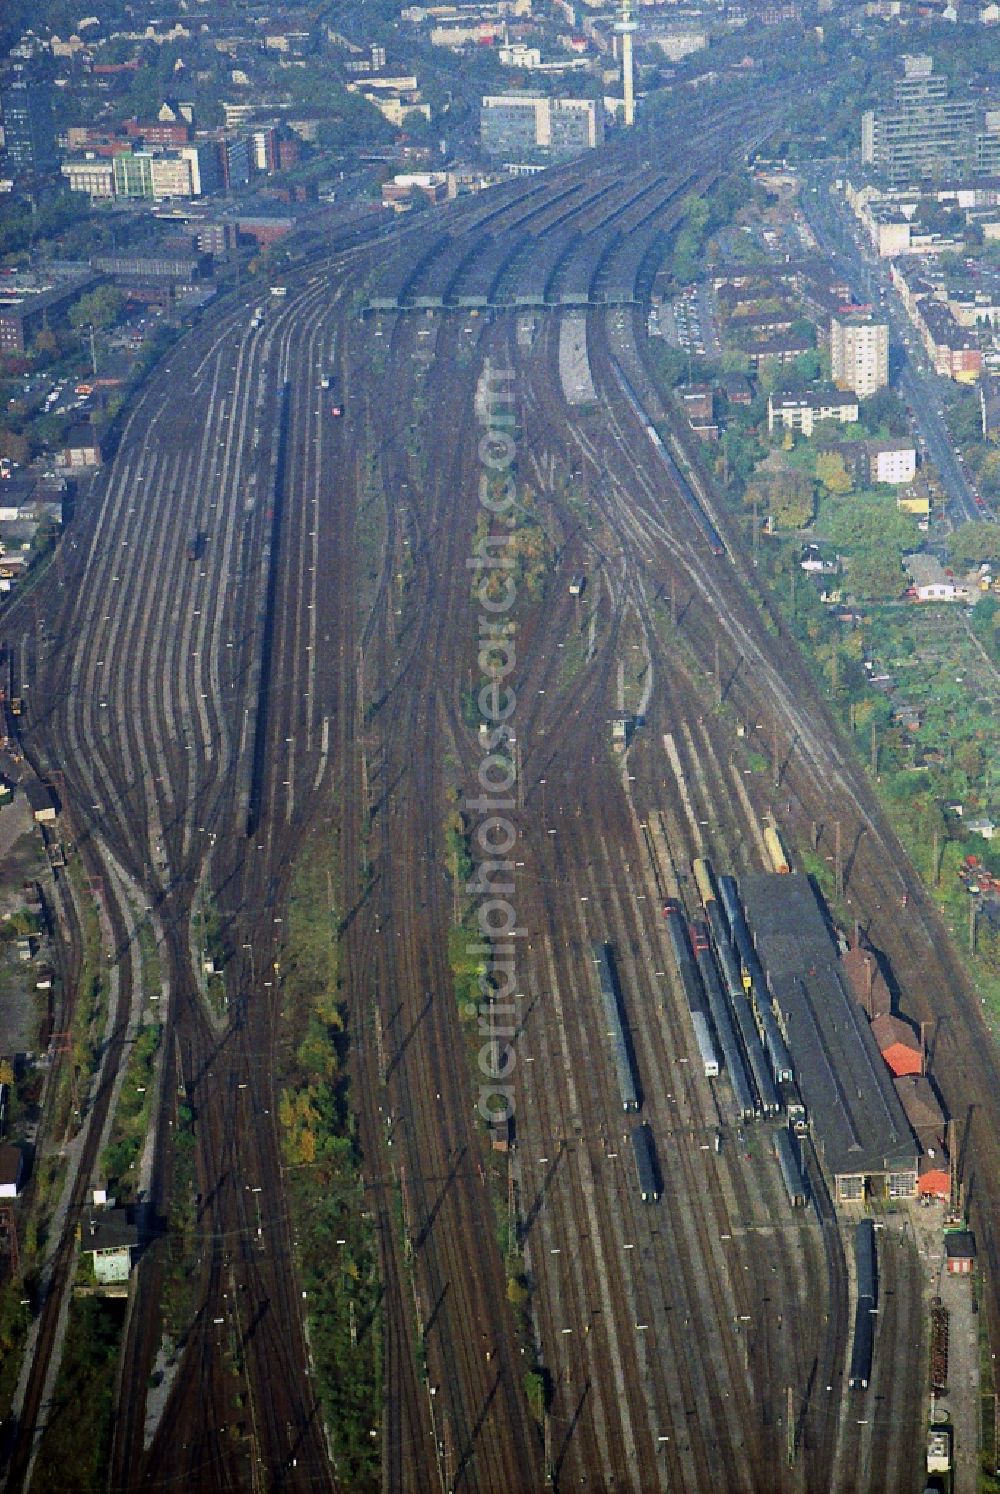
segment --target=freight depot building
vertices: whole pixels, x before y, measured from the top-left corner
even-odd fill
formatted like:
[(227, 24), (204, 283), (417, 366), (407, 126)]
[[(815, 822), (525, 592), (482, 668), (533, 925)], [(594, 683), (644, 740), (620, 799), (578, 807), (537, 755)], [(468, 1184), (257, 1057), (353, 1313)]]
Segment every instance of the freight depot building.
[(741, 878), (741, 889), (748, 922), (788, 1044), (817, 1152), (833, 1184), (837, 1202), (860, 1201), (867, 1196), (910, 1198), (917, 1192), (918, 1148), (863, 1009), (854, 998), (842, 974), (838, 951), (810, 881), (802, 875), (752, 875)]

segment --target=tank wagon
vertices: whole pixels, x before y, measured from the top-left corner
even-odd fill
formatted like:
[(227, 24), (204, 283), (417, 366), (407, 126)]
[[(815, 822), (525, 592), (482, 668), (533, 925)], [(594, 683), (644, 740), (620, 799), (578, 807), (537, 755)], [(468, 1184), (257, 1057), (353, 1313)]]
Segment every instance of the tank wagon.
[(804, 1207), (807, 1201), (807, 1188), (798, 1153), (798, 1148), (789, 1130), (783, 1127), (775, 1131), (773, 1139), (774, 1151), (790, 1203), (795, 1208)]
[(715, 1078), (719, 1071), (719, 1061), (709, 1025), (709, 1013), (707, 1000), (694, 959), (685, 923), (684, 910), (677, 899), (666, 899), (663, 911), (669, 940), (676, 969), (681, 981), (691, 1016), (695, 1039), (706, 1076)]
[(630, 1132), (633, 1149), (640, 1195), (643, 1203), (651, 1204), (659, 1201), (662, 1191), (659, 1169), (651, 1129), (647, 1123), (642, 1123)]
[(867, 1389), (871, 1377), (874, 1343), (874, 1316), (877, 1305), (877, 1262), (873, 1221), (869, 1218), (858, 1222), (855, 1233), (855, 1256), (857, 1287), (857, 1300), (848, 1386), (852, 1389)]
[(610, 947), (604, 943), (593, 943), (592, 951), (598, 974), (606, 1029), (612, 1043), (612, 1049), (623, 1111), (639, 1111), (640, 1099), (635, 1074), (634, 1059), (622, 1015), (618, 992), (612, 969)]

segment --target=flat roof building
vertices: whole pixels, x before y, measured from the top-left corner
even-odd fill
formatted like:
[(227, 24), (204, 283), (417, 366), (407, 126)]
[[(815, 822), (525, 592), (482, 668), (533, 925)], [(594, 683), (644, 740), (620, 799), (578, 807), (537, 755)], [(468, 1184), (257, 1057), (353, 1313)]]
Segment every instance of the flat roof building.
[(481, 145), (488, 154), (516, 157), (521, 154), (540, 155), (555, 159), (568, 157), (604, 143), (604, 118), (602, 102), (594, 99), (550, 98), (539, 95), (518, 94), (483, 97), (481, 112)]
[(773, 998), (777, 1019), (788, 1044), (819, 1157), (832, 1181), (837, 1202), (862, 1201), (868, 1196), (910, 1198), (917, 1192), (918, 1148), (864, 1012), (851, 993), (843, 973), (837, 947), (810, 880), (802, 875), (753, 874), (741, 879), (740, 890), (754, 943)]
[(832, 379), (838, 388), (851, 390), (861, 398), (868, 397), (888, 383), (888, 323), (860, 313), (832, 316), (830, 334)]

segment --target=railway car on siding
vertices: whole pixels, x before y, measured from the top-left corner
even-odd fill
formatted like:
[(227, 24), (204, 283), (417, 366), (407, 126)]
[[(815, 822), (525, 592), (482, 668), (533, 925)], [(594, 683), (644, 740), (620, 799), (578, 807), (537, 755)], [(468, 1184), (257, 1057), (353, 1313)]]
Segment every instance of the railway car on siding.
[(618, 991), (611, 965), (611, 951), (606, 943), (594, 943), (591, 949), (597, 969), (606, 1029), (611, 1040), (613, 1056), (623, 1110), (627, 1112), (640, 1110), (640, 1100), (635, 1073), (634, 1057), (623, 1017)]
[(739, 898), (735, 879), (723, 875), (718, 881), (719, 891), (731, 940), (739, 959), (743, 988), (750, 993), (761, 1038), (771, 1069), (772, 1077), (777, 1085), (795, 1076), (790, 1054), (775, 1015), (770, 993), (753, 944)]
[(780, 1081), (777, 1087), (780, 1103), (792, 1130), (798, 1135), (806, 1134), (809, 1128), (806, 1108), (794, 1079)]
[(856, 1308), (854, 1329), (849, 1374), (849, 1389), (868, 1389), (872, 1368), (874, 1341), (874, 1310), (872, 1305), (867, 1299), (863, 1302), (859, 1301)]
[(739, 967), (718, 901), (713, 899), (707, 910), (712, 939), (726, 992), (763, 1114), (772, 1115), (779, 1113), (780, 1105), (770, 1066), (743, 983)]
[(797, 1145), (788, 1129), (783, 1127), (775, 1131), (773, 1139), (774, 1150), (789, 1200), (793, 1208), (804, 1207), (807, 1201), (807, 1188), (798, 1153)]
[(780, 1108), (780, 1102), (767, 1057), (762, 1044), (748, 997), (742, 992), (730, 998), (735, 1020), (747, 1055), (748, 1063), (763, 1113), (768, 1116), (778, 1115)]
[(849, 1378), (850, 1389), (867, 1389), (870, 1381), (873, 1355), (875, 1315), (878, 1294), (877, 1265), (874, 1225), (872, 1219), (863, 1219), (856, 1225), (854, 1246), (857, 1288), (857, 1299)]
[(687, 931), (684, 911), (679, 901), (671, 898), (665, 901), (663, 909), (665, 923), (676, 969), (681, 981), (690, 1010), (707, 1014), (707, 1003), (697, 972)]
[(758, 1112), (752, 1081), (740, 1047), (731, 1012), (711, 951), (707, 929), (704, 924), (696, 923), (692, 928), (692, 940), (696, 964), (707, 997), (709, 1010), (721, 1053), (722, 1062), (730, 1082), (740, 1119), (750, 1119)]
[(858, 1297), (869, 1297), (873, 1306), (877, 1305), (878, 1290), (877, 1275), (877, 1262), (874, 1225), (870, 1218), (859, 1220), (855, 1232), (855, 1257)]
[(696, 886), (703, 905), (707, 909), (710, 902), (715, 900), (716, 896), (711, 866), (707, 858), (695, 858), (692, 863), (692, 870)]
[(760, 983), (756, 979), (750, 991), (758, 1017), (763, 1042), (776, 1085), (794, 1079), (794, 1072), (790, 1054), (776, 1019), (769, 994), (761, 989)]
[(643, 1202), (649, 1204), (657, 1203), (660, 1199), (662, 1192), (658, 1161), (651, 1130), (647, 1123), (642, 1123), (631, 1131), (631, 1136), (640, 1195)]
[(786, 875), (790, 874), (791, 869), (789, 859), (779, 832), (774, 825), (766, 825), (763, 831), (763, 836), (765, 847), (772, 871), (777, 874)]
[(720, 1070), (719, 1058), (708, 1017), (704, 1012), (691, 1012), (691, 1020), (700, 1059), (706, 1077), (718, 1077)]

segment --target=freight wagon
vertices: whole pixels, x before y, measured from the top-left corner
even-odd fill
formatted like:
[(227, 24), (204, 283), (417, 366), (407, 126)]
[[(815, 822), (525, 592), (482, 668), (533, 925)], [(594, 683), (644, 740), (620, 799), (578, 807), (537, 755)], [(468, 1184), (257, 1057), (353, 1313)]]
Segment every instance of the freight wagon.
[(783, 1127), (774, 1133), (773, 1141), (775, 1154), (790, 1203), (794, 1207), (804, 1207), (807, 1201), (807, 1189), (798, 1154), (798, 1147), (788, 1129)]
[(598, 974), (606, 1029), (612, 1043), (612, 1049), (623, 1111), (636, 1111), (641, 1107), (635, 1076), (634, 1059), (623, 1019), (619, 997), (612, 971), (609, 945), (597, 942), (591, 947)]
[(634, 1155), (640, 1196), (643, 1202), (649, 1204), (658, 1202), (662, 1192), (657, 1158), (651, 1130), (647, 1123), (642, 1123), (630, 1132)]

